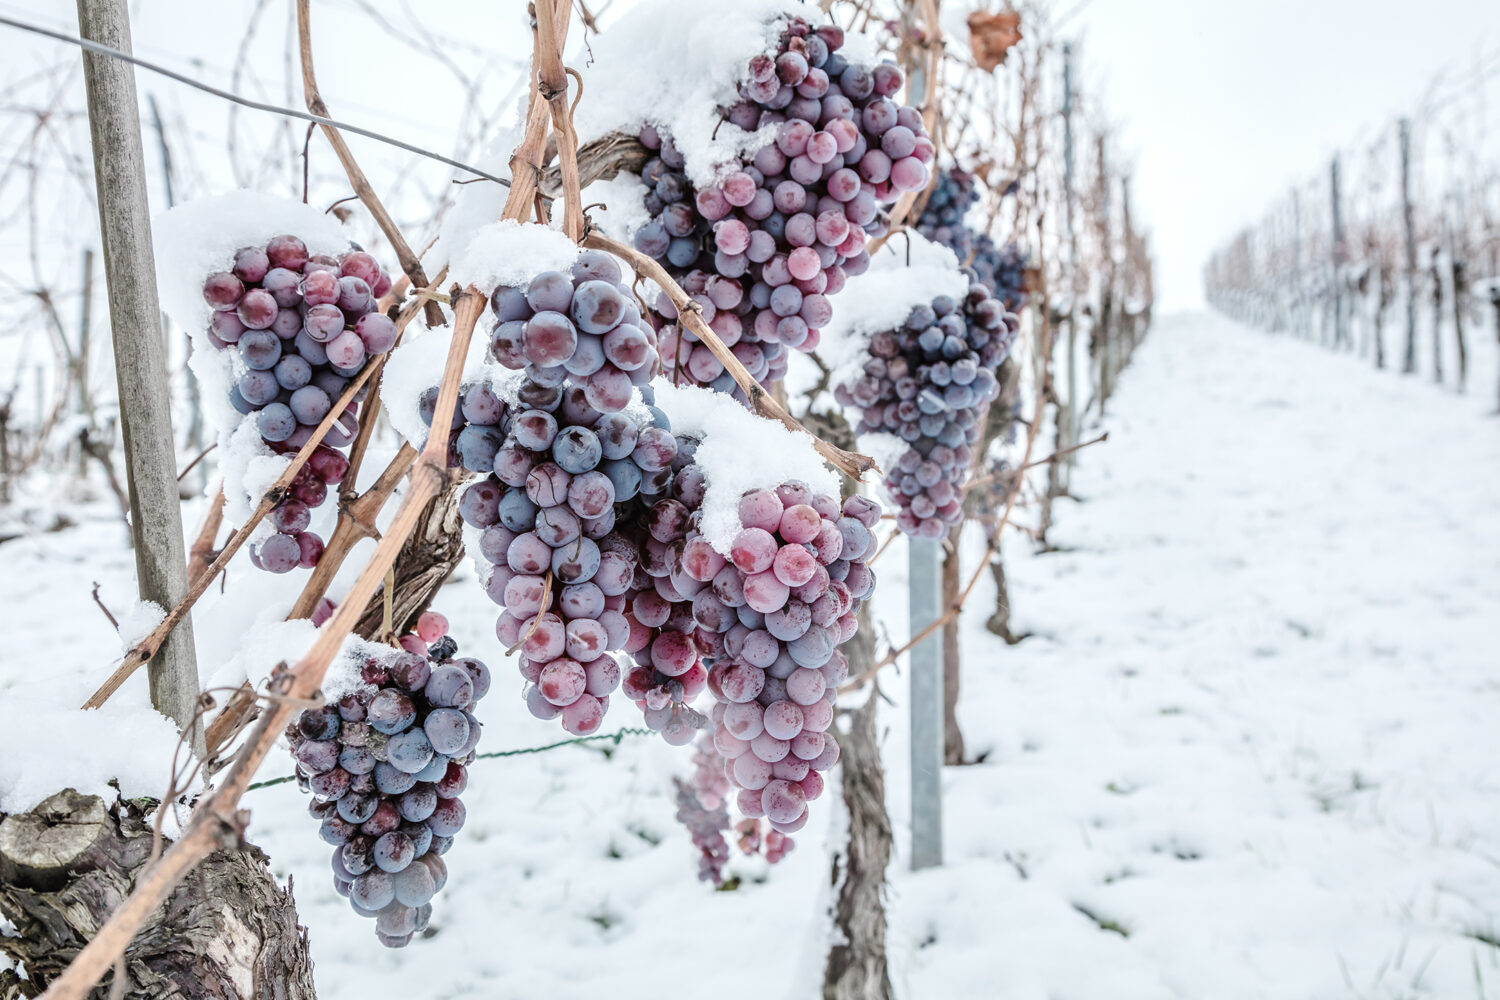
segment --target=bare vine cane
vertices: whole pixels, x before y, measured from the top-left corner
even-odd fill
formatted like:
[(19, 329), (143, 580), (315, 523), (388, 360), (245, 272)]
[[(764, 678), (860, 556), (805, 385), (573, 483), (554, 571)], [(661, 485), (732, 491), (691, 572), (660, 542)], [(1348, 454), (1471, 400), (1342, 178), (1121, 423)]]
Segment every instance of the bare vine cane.
[[(341, 132), (329, 124), (320, 124), (323, 133), (339, 160), (353, 188), (376, 222), (396, 253), (402, 270), (411, 280), (414, 287), (426, 287), (430, 283), (418, 257), (412, 250), (354, 158)], [(310, 112), (322, 118), (329, 118), (328, 109), (320, 94), (315, 75), (311, 45), (310, 0), (297, 0), (297, 18), (300, 56), (306, 104)], [(438, 303), (429, 301), (425, 305), (428, 326), (437, 327), (446, 323)]]

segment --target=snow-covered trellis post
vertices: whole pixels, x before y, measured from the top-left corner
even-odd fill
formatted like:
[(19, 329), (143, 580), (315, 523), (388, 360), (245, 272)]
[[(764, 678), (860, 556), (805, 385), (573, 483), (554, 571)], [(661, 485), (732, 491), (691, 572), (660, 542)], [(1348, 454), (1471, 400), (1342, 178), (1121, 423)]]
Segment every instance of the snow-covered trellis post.
[[(945, 758), (944, 685), (945, 668), (942, 629), (934, 627), (942, 614), (942, 553), (940, 541), (912, 537), (908, 539), (908, 564), (909, 628), (914, 636), (930, 628), (932, 632), (910, 649), (911, 792), (912, 864), (914, 871), (942, 864), (942, 770)], [(914, 105), (922, 104), (927, 85), (937, 86), (939, 81), (927, 81), (925, 71), (915, 67), (909, 78), (908, 100)]]
[(1406, 258), (1407, 292), (1406, 300), (1407, 324), (1403, 373), (1410, 374), (1416, 372), (1416, 339), (1417, 317), (1416, 297), (1417, 277), (1417, 256), (1413, 206), (1411, 196), (1410, 172), (1411, 150), (1411, 122), (1409, 118), (1401, 118), (1398, 124), (1401, 170), (1401, 192)]
[[(156, 283), (139, 112), (133, 67), (121, 59), (85, 52), (83, 59), (93, 156), (131, 509), (131, 531), (141, 599), (169, 609), (178, 604), (188, 589), (185, 550), (175, 470), (176, 456), (171, 424), (169, 388)], [(185, 730), (192, 725), (199, 688), (191, 623), (185, 618), (164, 642), (149, 666), (151, 697), (155, 707)], [(77, 0), (81, 37), (127, 52), (132, 49), (126, 0)], [(192, 743), (201, 752), (201, 732), (193, 734)]]
[(1332, 240), (1332, 273), (1334, 316), (1334, 349), (1342, 347), (1347, 337), (1344, 299), (1342, 281), (1342, 274), (1345, 257), (1344, 237), (1341, 210), (1341, 176), (1339, 155), (1335, 152), (1330, 167), (1330, 189)]

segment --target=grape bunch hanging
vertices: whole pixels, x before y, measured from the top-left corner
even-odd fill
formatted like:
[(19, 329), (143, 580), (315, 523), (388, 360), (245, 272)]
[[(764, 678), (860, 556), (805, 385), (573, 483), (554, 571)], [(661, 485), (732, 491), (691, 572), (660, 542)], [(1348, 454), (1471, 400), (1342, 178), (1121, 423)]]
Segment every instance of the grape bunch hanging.
[(912, 309), (902, 327), (873, 333), (860, 376), (834, 389), (837, 402), (860, 409), (859, 433), (893, 433), (907, 445), (888, 473), (886, 484), (899, 506), (896, 525), (906, 535), (936, 540), (962, 519), (962, 486), (968, 475), (984, 409), (999, 391), (995, 371), (1008, 355), (1019, 328), (1019, 320), (975, 280), (961, 302), (945, 294)]
[(460, 799), (482, 727), (471, 710), (490, 688), (490, 673), (482, 661), (460, 656), (442, 615), (429, 612), (419, 617), (414, 634), (402, 637), (402, 649), (364, 662), (358, 683), (334, 703), (303, 711), (287, 731), (300, 785), (314, 796), (309, 812), (321, 821), (320, 836), (335, 849), (332, 859), (335, 888), (359, 915), (376, 919), (376, 937), (387, 947), (402, 947), (428, 926), (432, 899), (448, 879), (442, 857), (465, 822), (465, 809)]
[(963, 170), (951, 168), (940, 172), (915, 227), (921, 235), (954, 251), (960, 263), (973, 271), (978, 280), (1011, 312), (1019, 312), (1026, 302), (1025, 280), (1026, 256), (1015, 244), (999, 246), (988, 233), (971, 229), (965, 221), (967, 214), (980, 197), (974, 177)]
[[(904, 82), (900, 70), (888, 64), (869, 66), (849, 61), (841, 52), (843, 31), (793, 18), (785, 25), (776, 50), (752, 58), (736, 102), (725, 110), (724, 123), (750, 132), (774, 126), (777, 137), (713, 186), (696, 190), (684, 172), (685, 159), (665, 130), (649, 125), (640, 132), (641, 143), (654, 152), (641, 171), (650, 221), (635, 234), (635, 247), (663, 263), (700, 308), (704, 320), (759, 382), (777, 381), (786, 375), (788, 350), (812, 351), (832, 313), (829, 298), (869, 265), (865, 239), (887, 231), (882, 208), (902, 193), (925, 187), (935, 150), (918, 112), (893, 100)], [(743, 391), (708, 349), (679, 322), (674, 303), (661, 294), (654, 305), (664, 371), (675, 382), (690, 382), (744, 398)]]
[[(391, 279), (370, 254), (354, 249), (337, 257), (309, 254), (306, 244), (294, 235), (280, 235), (259, 246), (239, 248), (229, 270), (209, 274), (203, 284), (203, 298), (214, 309), (206, 334), (208, 343), (218, 350), (235, 352), (238, 377), (230, 392), (230, 402), (241, 415), (254, 414), (261, 439), (276, 453), (295, 452), (307, 444), (315, 430), (369, 360), (392, 349), (398, 336), (394, 321), (377, 310), (377, 300), (391, 289)], [(330, 487), (340, 483), (349, 465), (343, 452), (358, 432), (358, 401), (353, 401), (336, 419), (269, 517), (275, 533), (251, 546), (250, 559), (259, 568), (278, 574), (316, 565), (325, 544), (309, 527), (312, 510), (324, 504)]]
[[(495, 633), (518, 657), (529, 711), (581, 736), (598, 730), (616, 688), (641, 709), (647, 725), (673, 745), (685, 745), (708, 729), (719, 751), (738, 759), (723, 776), (735, 785), (740, 811), (768, 821), (781, 839), (806, 823), (806, 803), (822, 792), (821, 772), (837, 760), (837, 745), (823, 736), (832, 721), (836, 686), (847, 676), (848, 662), (836, 648), (857, 630), (857, 607), (874, 586), (866, 561), (874, 554), (878, 506), (865, 498), (820, 494), (798, 480), (747, 493), (738, 500), (738, 532), (721, 553), (700, 528), (709, 475), (695, 460), (700, 439), (678, 433), (633, 362), (655, 363), (654, 349), (609, 257), (584, 251), (568, 274), (546, 272), (522, 286), (494, 290), (490, 359), (518, 375), (468, 383), (453, 418), (454, 444), (449, 461), (483, 477), (465, 488), (460, 514), (479, 533), (480, 578), (488, 596), (502, 607)], [(711, 815), (693, 811), (712, 868)], [(691, 707), (706, 688), (716, 701), (711, 719)], [(427, 390), (418, 409), (430, 426), (437, 390)], [(625, 344), (634, 352), (623, 368), (614, 360)]]
[[(636, 397), (633, 381), (647, 381), (656, 367), (655, 338), (622, 282), (618, 265), (606, 254), (584, 250), (569, 273), (545, 272), (522, 287), (500, 287), (490, 298), (497, 322), (490, 341), (490, 359), (524, 374), (506, 390), (515, 394), (509, 406), (488, 381), (468, 385), (454, 415), (454, 463), (485, 477), (466, 488), (459, 505), (462, 518), (481, 533), (478, 546), (485, 592), (503, 609), (495, 629), (505, 646), (519, 651), (529, 710), (539, 718), (559, 718), (567, 731), (582, 736), (597, 731), (622, 674), (614, 653), (624, 650), (633, 638), (625, 596), (636, 575), (636, 546), (615, 532), (616, 514), (640, 494), (658, 494), (669, 483), (677, 446), (659, 411), (620, 412)], [(423, 399), (422, 416), (430, 424), (435, 391)]]

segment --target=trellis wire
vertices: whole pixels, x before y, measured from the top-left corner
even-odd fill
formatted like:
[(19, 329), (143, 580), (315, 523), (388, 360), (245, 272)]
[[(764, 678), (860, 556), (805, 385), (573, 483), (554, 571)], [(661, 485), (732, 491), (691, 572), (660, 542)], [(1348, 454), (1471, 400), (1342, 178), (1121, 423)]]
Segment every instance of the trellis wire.
[(509, 181), (462, 162), (365, 128), (296, 109), (257, 101), (221, 89), (186, 75), (112, 47), (0, 14), (0, 24), (77, 46), (87, 51), (120, 59), (233, 103), (253, 109), (291, 117), (363, 136), (474, 174), (478, 177), (510, 187)]
[[(564, 740), (545, 745), (479, 754), (475, 756), (474, 760), (502, 758), (539, 753), (571, 745), (600, 741), (612, 741), (617, 748), (626, 736), (654, 735), (654, 731), (638, 727), (625, 727), (613, 733), (593, 735)], [(287, 775), (250, 784), (246, 790), (250, 791), (294, 781), (296, 775)]]

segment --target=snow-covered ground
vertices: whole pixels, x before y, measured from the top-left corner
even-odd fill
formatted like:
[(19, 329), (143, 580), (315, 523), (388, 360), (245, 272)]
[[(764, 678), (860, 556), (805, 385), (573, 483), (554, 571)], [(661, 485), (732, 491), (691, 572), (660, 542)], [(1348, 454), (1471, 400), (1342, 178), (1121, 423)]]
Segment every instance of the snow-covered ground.
[[(1500, 997), (1500, 662), (1492, 632), (1500, 618), (1500, 422), (1490, 417), (1493, 351), (1475, 358), (1475, 396), (1463, 397), (1298, 343), (1196, 315), (1162, 321), (1125, 375), (1107, 421), (1111, 441), (1079, 456), (1072, 502), (1060, 503), (1048, 555), (1013, 534), (1007, 547), (1015, 628), (1035, 634), (1009, 648), (981, 629), (994, 592), (982, 582), (964, 629), (964, 731), (981, 764), (946, 772), (946, 867), (910, 873), (903, 677), (892, 672), (881, 727), (898, 852), (890, 873), (891, 963), (898, 995), (911, 998)], [(673, 813), (669, 776), (687, 770), (687, 755), (650, 738), (629, 737), (609, 756), (597, 744), (477, 763), (466, 796), (470, 820), (448, 856), (452, 878), (438, 899), (430, 938), (389, 953), (333, 890), (327, 853), (293, 785), (252, 791), (253, 837), (294, 882), (325, 999), (394, 995), (496, 998), (817, 997), (828, 937), (829, 851), (842, 831), (835, 780), (783, 864), (732, 863), (745, 880), (737, 891), (716, 893), (694, 880), (695, 860)], [(47, 696), (78, 703), (118, 653), (118, 641), (88, 596), (94, 579), (119, 611), (133, 571), (122, 528), (100, 507), (78, 526), (0, 547), (0, 592), (12, 629), (0, 653), (0, 705)], [(466, 571), (438, 596), (464, 649), (489, 661), (501, 683), (480, 708), (487, 750), (535, 746), (562, 734), (526, 714), (492, 631), (493, 609)], [(880, 559), (876, 615), (891, 636), (905, 635), (904, 556), (899, 543)], [(200, 648), (233, 649), (234, 637), (210, 609), (198, 627)], [(629, 706), (616, 705), (604, 728), (634, 724)], [(119, 697), (143, 697), (139, 679)], [(282, 756), (265, 773), (290, 770)]]

